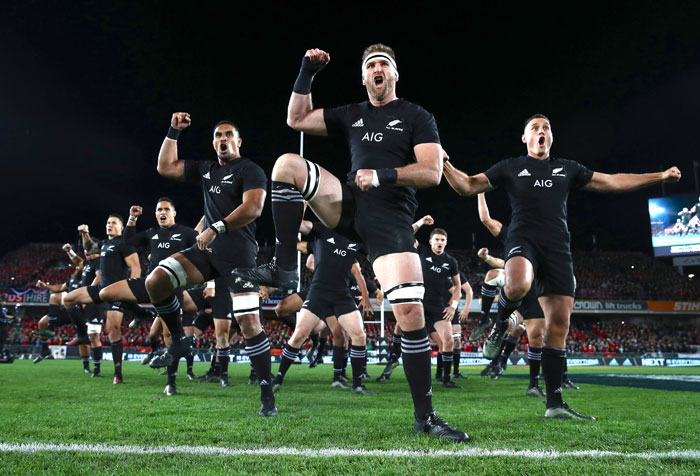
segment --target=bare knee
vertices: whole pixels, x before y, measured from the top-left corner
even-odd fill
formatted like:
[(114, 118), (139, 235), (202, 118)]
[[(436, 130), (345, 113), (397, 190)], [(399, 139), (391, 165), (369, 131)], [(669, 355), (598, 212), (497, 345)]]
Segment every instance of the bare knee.
[(245, 338), (248, 339), (253, 337), (259, 334), (262, 330), (259, 319), (259, 316), (256, 314), (247, 314), (235, 318), (238, 323)]
[(160, 302), (167, 298), (172, 292), (174, 288), (167, 273), (161, 269), (157, 268), (148, 275), (145, 281), (145, 285), (148, 293), (151, 298), (152, 302)]
[(402, 330), (411, 331), (423, 328), (425, 324), (422, 305), (408, 304), (405, 304), (396, 306), (395, 312), (395, 316)]
[(514, 301), (523, 299), (530, 289), (531, 283), (526, 282), (522, 281), (518, 282), (510, 281), (506, 280), (506, 284), (504, 288), (505, 293), (509, 300)]
[(293, 183), (298, 186), (295, 179), (299, 171), (304, 164), (303, 163), (304, 159), (297, 154), (289, 153), (281, 155), (276, 161), (272, 173), (272, 180), (279, 181), (283, 181), (289, 183)]

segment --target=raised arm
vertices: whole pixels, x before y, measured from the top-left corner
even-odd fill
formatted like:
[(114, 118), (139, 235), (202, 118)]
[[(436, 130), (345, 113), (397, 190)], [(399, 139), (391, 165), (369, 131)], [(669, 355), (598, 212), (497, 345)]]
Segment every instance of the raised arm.
[(77, 267), (81, 266), (82, 265), (84, 260), (72, 250), (72, 245), (68, 243), (65, 243), (62, 248), (67, 254), (73, 264)]
[(311, 86), (314, 76), (325, 67), (330, 60), (330, 55), (325, 51), (318, 49), (310, 49), (306, 53), (302, 61), (302, 65), (297, 79), (295, 83), (288, 107), (287, 124), (295, 130), (317, 135), (327, 135), (327, 131), (323, 113), (323, 109), (313, 109), (311, 93)]
[(422, 218), (416, 222), (412, 224), (413, 234), (416, 234), (419, 229), (424, 225), (426, 225), (430, 226), (434, 224), (434, 220), (431, 215), (427, 215)]
[(635, 190), (659, 183), (673, 183), (678, 182), (681, 178), (681, 171), (675, 166), (674, 166), (662, 172), (635, 174), (620, 173), (612, 175), (598, 172), (594, 172), (591, 180), (583, 188), (590, 191), (620, 193)]
[(223, 220), (211, 225), (200, 233), (196, 238), (198, 246), (200, 250), (209, 250), (208, 245), (215, 239), (217, 234), (222, 233), (226, 233), (228, 230), (240, 228), (250, 223), (256, 219), (261, 215), (265, 201), (266, 193), (266, 189), (255, 188), (244, 192), (242, 198), (242, 203), (237, 207)]
[(87, 250), (94, 246), (94, 242), (89, 233), (88, 225), (84, 224), (78, 226), (78, 230), (81, 234), (83, 249)]
[(449, 160), (445, 160), (443, 171), (445, 177), (450, 185), (459, 195), (466, 196), (471, 196), (480, 193), (490, 191), (492, 188), (485, 174), (481, 173), (473, 176), (470, 176), (453, 166)]
[(189, 113), (183, 112), (179, 112), (172, 115), (170, 127), (161, 147), (158, 158), (157, 170), (160, 175), (164, 177), (182, 181), (184, 180), (184, 162), (178, 159), (177, 141), (179, 137), (180, 132), (191, 125), (191, 119)]
[(500, 234), (502, 227), (502, 223), (499, 221), (490, 217), (489, 210), (486, 201), (484, 193), (479, 193), (477, 197), (478, 199), (478, 212), (480, 220), (483, 223), (493, 236), (497, 236)]
[(480, 258), (493, 268), (501, 268), (499, 269), (505, 268), (505, 262), (503, 259), (494, 257), (489, 255), (487, 248), (481, 248), (476, 255)]

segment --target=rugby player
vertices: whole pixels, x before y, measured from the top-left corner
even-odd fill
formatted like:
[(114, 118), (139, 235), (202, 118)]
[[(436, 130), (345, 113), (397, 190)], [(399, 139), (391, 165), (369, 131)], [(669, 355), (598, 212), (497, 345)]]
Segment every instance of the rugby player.
[(160, 262), (146, 279), (146, 287), (152, 303), (172, 334), (172, 342), (164, 354), (153, 359), (150, 364), (153, 368), (167, 366), (190, 352), (192, 338), (185, 336), (180, 319), (181, 304), (174, 291), (181, 286), (198, 284), (220, 277), (225, 277), (232, 297), (232, 311), (226, 317), (236, 319), (246, 340), (246, 353), (250, 358), (260, 382), (261, 396), (260, 415), (269, 416), (278, 414), (271, 386), (271, 362), (269, 341), (260, 323), (259, 313), (260, 303), (257, 286), (249, 283), (236, 283), (230, 275), (234, 267), (254, 267), (257, 248), (255, 237), (255, 220), (262, 212), (266, 195), (267, 177), (261, 168), (251, 160), (240, 155), (242, 140), (238, 126), (230, 121), (221, 121), (214, 126), (212, 143), (218, 161), (179, 160), (177, 143), (180, 133), (191, 124), (191, 117), (186, 111), (172, 114), (169, 130), (159, 153), (157, 170), (163, 177), (200, 184), (203, 193), (205, 222), (203, 231), (196, 237), (197, 244)]
[(416, 252), (411, 227), (417, 206), (414, 189), (437, 186), (441, 180), (442, 158), (439, 135), (434, 117), (422, 107), (397, 97), (396, 86), (399, 76), (394, 50), (382, 44), (374, 44), (364, 50), (361, 63), (361, 77), (368, 96), (368, 101), (334, 108), (313, 108), (311, 94), (312, 79), (330, 62), (330, 54), (320, 49), (310, 49), (306, 53), (288, 105), (287, 124), (294, 129), (310, 134), (343, 136), (349, 143), (352, 167), (345, 184), (320, 166), (295, 154), (285, 154), (278, 159), (272, 173), (272, 209), (276, 230), (277, 243), (274, 263), (251, 270), (238, 270), (235, 275), (264, 284), (293, 287), (298, 280), (294, 256), (297, 231), (303, 215), (303, 200), (307, 201), (316, 215), (325, 225), (366, 246), (375, 274), (384, 287), (395, 317), (403, 332), (402, 340), (404, 369), (414, 402), (414, 432), (428, 433), (456, 441), (468, 441), (466, 433), (457, 430), (438, 417), (432, 407), (430, 348), (423, 313), (422, 301), (424, 290), (420, 260)]
[[(104, 301), (98, 296), (101, 289), (124, 278), (128, 268), (130, 278), (138, 278), (142, 272), (138, 256), (134, 249), (126, 243), (122, 235), (124, 226), (122, 217), (117, 214), (110, 214), (106, 224), (107, 239), (103, 240), (100, 249), (100, 267), (96, 275), (94, 283), (99, 283), (81, 287), (71, 292), (65, 297), (64, 302), (70, 313), (78, 313), (70, 307), (78, 304), (100, 304)], [(123, 317), (123, 311), (117, 306), (112, 306), (110, 310), (106, 311), (106, 326), (114, 363), (114, 384), (123, 384), (122, 365), (123, 347), (121, 329), (121, 324)], [(92, 240), (89, 236), (89, 229), (87, 225), (82, 225), (78, 228), (83, 236), (83, 243), (86, 250), (92, 245)]]
[(534, 283), (545, 316), (544, 345), (542, 353), (542, 372), (545, 381), (547, 398), (545, 417), (554, 418), (594, 420), (594, 417), (580, 414), (563, 402), (561, 392), (563, 374), (566, 357), (565, 343), (574, 299), (574, 280), (566, 208), (569, 191), (576, 188), (600, 192), (624, 192), (663, 182), (677, 182), (681, 177), (680, 170), (674, 166), (662, 172), (639, 174), (608, 174), (592, 171), (578, 162), (550, 157), (553, 135), (549, 119), (540, 113), (526, 120), (521, 140), (527, 147), (527, 155), (500, 161), (483, 173), (470, 176), (454, 167), (445, 152), (444, 174), (452, 188), (460, 195), (474, 195), (501, 186), (507, 191), (512, 209), (512, 216), (506, 241), (506, 282), (500, 293), (496, 323), (487, 347), (499, 349), (506, 329), (508, 316), (517, 308)]

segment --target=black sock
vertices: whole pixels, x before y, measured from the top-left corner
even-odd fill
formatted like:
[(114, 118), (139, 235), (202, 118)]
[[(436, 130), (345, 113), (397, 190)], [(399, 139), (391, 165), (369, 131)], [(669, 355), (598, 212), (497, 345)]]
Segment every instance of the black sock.
[(501, 364), (507, 362), (508, 358), (516, 347), (517, 341), (518, 339), (510, 335), (504, 340), (504, 344), (501, 356)]
[(437, 360), (437, 364), (436, 375), (438, 376), (442, 376), (443, 372), (443, 361), (442, 354), (438, 349)]
[(336, 380), (342, 375), (344, 370), (345, 352), (345, 347), (339, 347), (333, 346), (333, 360), (334, 376), (334, 380)]
[(102, 347), (100, 346), (98, 347), (92, 347), (91, 349), (91, 353), (93, 361), (93, 364), (96, 372), (99, 372), (100, 370), (102, 354)]
[(459, 367), (461, 356), (461, 350), (454, 350), (453, 353), (453, 375), (457, 375), (459, 372)]
[(304, 209), (304, 202), (302, 196), (294, 185), (288, 183), (273, 181), (271, 189), (272, 212), (276, 235), (275, 256), (279, 267), (286, 270), (296, 269), (297, 254), (296, 247), (298, 230), (303, 217)]
[(49, 346), (48, 342), (50, 341), (47, 339), (43, 339), (39, 342), (41, 342), (41, 346), (40, 355), (42, 356), (46, 356), (50, 354)]
[(490, 310), (493, 302), (498, 294), (498, 290), (497, 286), (492, 285), (484, 283), (481, 289), (481, 311), (482, 319), (489, 316)]
[(350, 350), (350, 355), (353, 378), (353, 387), (357, 387), (362, 385), (362, 375), (365, 367), (366, 359), (366, 346), (359, 346), (351, 345)]
[(88, 356), (84, 357), (82, 357), (82, 360), (84, 369), (88, 370), (89, 372), (89, 363), (90, 357)]
[(317, 334), (313, 334), (309, 336), (312, 342), (312, 347), (316, 346), (319, 342), (319, 335)]
[(261, 393), (261, 398), (273, 398), (271, 386), (271, 363), (270, 344), (264, 331), (261, 331), (258, 335), (246, 340), (246, 346), (245, 350), (250, 359), (260, 383)]
[(280, 383), (283, 381), (284, 377), (291, 366), (297, 358), (300, 350), (299, 348), (295, 348), (288, 344), (286, 344), (282, 351), (282, 357), (277, 374), (277, 378)]
[(190, 354), (189, 353), (186, 357), (187, 371), (187, 373), (192, 373), (193, 371), (193, 367), (194, 355)]
[(522, 300), (512, 301), (506, 296), (504, 290), (501, 289), (498, 302), (498, 309), (496, 319), (496, 325), (498, 329), (504, 332), (507, 328), (508, 323), (508, 319), (513, 312), (522, 304)]
[(167, 367), (167, 385), (170, 385), (175, 386), (176, 382), (176, 378), (179, 364), (179, 359), (175, 361), (172, 364)]
[(47, 314), (51, 319), (51, 317), (55, 318), (59, 316), (58, 315), (60, 309), (60, 305), (49, 304), (48, 309), (48, 314)]
[(562, 380), (566, 356), (566, 350), (547, 346), (544, 346), (542, 350), (542, 358), (541, 362), (542, 372), (545, 381), (547, 398), (546, 407), (548, 408), (563, 405), (562, 394)]
[(318, 346), (317, 355), (318, 357), (322, 357), (325, 351), (325, 348), (327, 344), (327, 338), (321, 337), (319, 337), (318, 342)]
[(445, 370), (442, 378), (443, 382), (449, 382), (451, 379), (450, 373), (450, 369), (452, 365), (452, 361), (453, 355), (452, 353), (441, 353), (442, 357), (442, 360)]
[(184, 331), (180, 317), (180, 303), (177, 297), (173, 294), (160, 303), (153, 303), (156, 310), (170, 332), (172, 341), (178, 340), (184, 335)]
[(401, 355), (401, 340), (402, 336), (394, 334), (392, 338), (392, 344), (391, 359), (396, 362)]
[(111, 348), (113, 357), (115, 377), (122, 378), (122, 362), (123, 348), (123, 344), (120, 338), (118, 342), (111, 342)]
[(151, 337), (150, 340), (151, 347), (152, 351), (155, 351), (159, 349), (160, 347), (160, 337), (158, 336), (154, 337)]
[(349, 353), (348, 349), (345, 349), (344, 352), (343, 364), (343, 368), (342, 372), (345, 377), (346, 375), (346, 370), (348, 363), (349, 357)]
[(569, 379), (568, 372), (568, 363), (566, 357), (564, 361), (563, 382)]
[(404, 332), (402, 338), (402, 351), (404, 370), (411, 392), (414, 405), (414, 411), (416, 418), (423, 420), (427, 419), (427, 415), (433, 411), (432, 404), (431, 367), (430, 356), (431, 351), (426, 328), (417, 330)]
[(70, 307), (67, 311), (69, 316), (71, 320), (75, 326), (78, 337), (87, 337), (87, 326), (85, 317), (81, 306), (75, 305)]
[(220, 378), (228, 378), (228, 369), (230, 358), (230, 347), (222, 349), (217, 349), (217, 353), (219, 365), (219, 374)]
[(538, 385), (538, 381), (537, 377), (539, 376), (542, 356), (542, 348), (536, 348), (528, 347), (528, 352), (527, 356), (529, 364), (530, 376), (530, 380), (529, 387), (533, 387)]

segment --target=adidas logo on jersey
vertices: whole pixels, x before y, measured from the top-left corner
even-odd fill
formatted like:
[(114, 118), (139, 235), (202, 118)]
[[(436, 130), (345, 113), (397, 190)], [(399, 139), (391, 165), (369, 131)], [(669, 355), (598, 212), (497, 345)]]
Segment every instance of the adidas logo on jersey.
[(201, 176), (206, 179), (210, 179), (210, 172), (208, 172), (203, 175)]
[(152, 239), (156, 240), (159, 239), (158, 234), (157, 234), (153, 236)]
[(364, 127), (363, 119), (361, 117), (359, 120), (354, 123), (353, 123), (351, 127), (355, 128), (360, 127)]
[(427, 256), (426, 261), (432, 262), (433, 261), (432, 258), (433, 257), (428, 257)]
[(520, 177), (531, 176), (531, 175), (527, 169), (523, 169), (518, 175), (518, 177)]
[(334, 238), (332, 237), (328, 239), (327, 238), (327, 242), (333, 244), (335, 244)]

